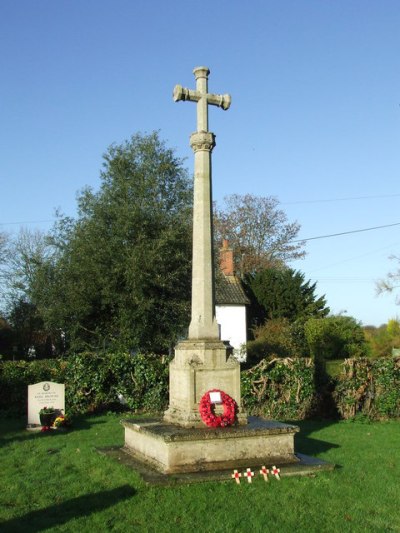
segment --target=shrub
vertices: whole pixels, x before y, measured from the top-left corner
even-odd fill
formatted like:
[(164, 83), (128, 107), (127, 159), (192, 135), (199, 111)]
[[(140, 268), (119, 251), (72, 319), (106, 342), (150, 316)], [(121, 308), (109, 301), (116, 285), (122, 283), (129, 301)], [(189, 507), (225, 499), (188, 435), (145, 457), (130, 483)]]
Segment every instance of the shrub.
[[(241, 373), (241, 384), (243, 405), (249, 414), (279, 419), (301, 419), (318, 412), (326, 416), (334, 415), (336, 408), (344, 419), (359, 416), (378, 419), (400, 417), (400, 357), (375, 359), (363, 358), (345, 360), (341, 374), (333, 381), (326, 383), (318, 377), (318, 363), (309, 358), (283, 358), (265, 359), (253, 367)], [(133, 411), (161, 412), (168, 406), (168, 390), (169, 358), (152, 355), (132, 355), (125, 353), (84, 353), (72, 356), (67, 359), (9, 362), (0, 362), (0, 411), (13, 416), (26, 414), (27, 385), (47, 380), (66, 384), (66, 408), (69, 414), (91, 412), (116, 406), (119, 394), (123, 396), (126, 406)], [(327, 400), (336, 402), (331, 406)]]
[(381, 419), (393, 417), (400, 417), (400, 357), (395, 358), (381, 358), (372, 360), (367, 358), (345, 360), (342, 373), (339, 377), (334, 396), (339, 412), (343, 418), (351, 418), (357, 415), (363, 415), (375, 419)]
[(26, 413), (27, 403), (27, 386), (42, 381), (53, 381), (65, 384), (66, 408), (70, 413), (92, 412), (115, 405), (118, 401), (118, 395), (122, 394), (127, 407), (134, 410), (161, 411), (167, 407), (168, 399), (168, 358), (151, 355), (140, 355), (132, 356), (126, 353), (84, 353), (72, 355), (67, 359), (8, 362), (0, 362), (0, 410), (13, 416)]
[(168, 401), (168, 358), (155, 355), (139, 355), (132, 356), (127, 353), (95, 354), (90, 353), (83, 353), (69, 358), (66, 379), (68, 386), (68, 394), (66, 388), (66, 400), (75, 412), (95, 411), (116, 403), (119, 395), (123, 396), (126, 406), (133, 410), (161, 411), (167, 407)]
[(65, 362), (61, 360), (39, 360), (30, 362), (21, 360), (22, 361), (5, 361), (0, 363), (0, 410), (11, 415), (15, 415), (25, 413), (27, 408), (27, 389), (28, 385), (43, 381), (65, 382)]
[(289, 419), (302, 419), (308, 416), (312, 411), (315, 398), (314, 373), (314, 362), (309, 358), (290, 358), (280, 359), (276, 358), (271, 360), (265, 359), (255, 366), (241, 373), (242, 398), (245, 409), (251, 414), (264, 416), (268, 418)]
[(247, 342), (247, 357), (250, 365), (256, 364), (265, 358), (282, 357), (299, 357), (302, 353), (301, 344), (298, 338), (297, 331), (295, 323), (291, 323), (285, 318), (278, 318), (266, 321), (262, 326), (256, 327), (253, 331), (255, 340)]
[(332, 360), (366, 356), (368, 353), (368, 345), (366, 341), (362, 327), (353, 317), (340, 315), (332, 315), (325, 318), (311, 319), (305, 323), (305, 335), (309, 350), (309, 354), (316, 359)]

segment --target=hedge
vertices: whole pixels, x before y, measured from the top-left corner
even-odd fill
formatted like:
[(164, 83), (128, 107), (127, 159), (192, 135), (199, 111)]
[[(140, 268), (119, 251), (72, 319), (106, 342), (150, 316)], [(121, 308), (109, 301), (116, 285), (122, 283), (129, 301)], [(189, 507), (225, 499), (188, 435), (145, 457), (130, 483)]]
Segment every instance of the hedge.
[(254, 367), (241, 373), (241, 387), (243, 404), (249, 414), (262, 416), (272, 419), (302, 419), (311, 415), (315, 407), (316, 395), (314, 380), (315, 369), (313, 360), (309, 358), (275, 358), (271, 360), (264, 359)]
[(65, 382), (65, 370), (67, 363), (61, 360), (48, 360), (44, 359), (30, 362), (26, 361), (10, 361), (0, 362), (0, 410), (11, 415), (19, 415), (27, 412), (27, 385), (43, 381)]
[(365, 358), (344, 360), (343, 370), (338, 379), (334, 394), (334, 398), (340, 415), (346, 419), (359, 415), (365, 416), (371, 419), (377, 419), (396, 418), (400, 417), (400, 357), (370, 359)]
[(15, 362), (0, 362), (0, 410), (12, 414), (25, 414), (26, 410), (28, 385), (47, 380), (65, 384), (65, 401), (69, 413), (77, 413), (92, 412), (115, 405), (119, 402), (118, 396), (122, 395), (124, 404), (132, 410), (159, 411), (166, 409), (168, 402), (168, 358), (152, 355), (132, 355), (125, 353), (100, 354), (92, 353), (84, 353), (77, 355), (71, 355), (66, 359), (40, 360), (32, 362), (21, 361)]
[[(400, 357), (372, 359), (363, 358), (345, 360), (341, 374), (327, 385), (321, 384), (312, 359), (306, 358), (265, 359), (255, 366), (241, 373), (241, 385), (243, 405), (249, 414), (278, 419), (300, 419), (310, 417), (323, 407), (325, 415), (329, 415), (326, 405), (326, 390), (331, 396), (337, 411), (343, 419), (361, 415), (373, 419), (400, 418)], [(126, 407), (133, 411), (162, 412), (168, 406), (168, 379), (170, 358), (153, 355), (132, 355), (125, 353), (84, 353), (63, 359), (10, 362), (0, 362), (0, 412), (15, 415), (26, 415), (27, 385), (43, 381), (53, 381), (66, 384), (66, 405), (69, 413), (83, 413), (112, 408), (118, 405), (118, 397), (122, 397)]]

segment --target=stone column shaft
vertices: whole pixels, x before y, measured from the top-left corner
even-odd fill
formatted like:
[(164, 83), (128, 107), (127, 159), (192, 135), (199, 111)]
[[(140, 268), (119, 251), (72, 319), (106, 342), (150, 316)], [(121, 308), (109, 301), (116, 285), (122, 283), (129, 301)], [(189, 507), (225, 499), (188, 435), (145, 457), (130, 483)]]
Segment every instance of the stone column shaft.
[(209, 132), (197, 132), (191, 136), (191, 145), (195, 153), (194, 200), (193, 226), (192, 281), (192, 313), (188, 339), (219, 339), (219, 330), (215, 315), (214, 282), (212, 218), (211, 152), (215, 144), (214, 135)]

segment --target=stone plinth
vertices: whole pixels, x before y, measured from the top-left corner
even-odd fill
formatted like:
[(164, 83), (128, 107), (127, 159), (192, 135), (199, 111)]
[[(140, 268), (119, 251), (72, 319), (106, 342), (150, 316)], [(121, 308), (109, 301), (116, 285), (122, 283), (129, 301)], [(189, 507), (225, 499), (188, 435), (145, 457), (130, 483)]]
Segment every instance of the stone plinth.
[(246, 467), (267, 464), (274, 464), (278, 465), (296, 463), (300, 460), (294, 455), (294, 434), (299, 431), (299, 427), (273, 421), (269, 421), (250, 416), (248, 425), (223, 428), (204, 428), (190, 429), (176, 426), (158, 419), (135, 420), (130, 419), (122, 421), (125, 431), (125, 450), (137, 459), (152, 466), (164, 474), (190, 472), (210, 471)]
[(220, 389), (236, 400), (238, 407), (237, 419), (239, 424), (247, 424), (247, 418), (241, 407), (240, 378), (240, 364), (231, 354), (232, 350), (230, 346), (221, 341), (215, 340), (187, 340), (179, 343), (175, 350), (175, 357), (170, 364), (169, 393), (170, 402), (169, 407), (164, 416), (165, 421), (185, 427), (194, 427), (203, 428), (204, 424), (201, 420), (198, 407), (201, 397), (208, 391), (212, 389)]

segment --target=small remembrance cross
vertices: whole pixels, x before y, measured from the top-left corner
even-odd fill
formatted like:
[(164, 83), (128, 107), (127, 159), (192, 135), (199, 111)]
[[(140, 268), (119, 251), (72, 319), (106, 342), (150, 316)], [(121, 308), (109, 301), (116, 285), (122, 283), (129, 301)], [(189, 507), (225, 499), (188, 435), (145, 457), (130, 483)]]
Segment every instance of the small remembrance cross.
[(273, 466), (271, 470), (271, 472), (276, 478), (276, 479), (280, 480), (280, 474), (279, 476), (280, 470), (280, 469), (275, 466)]
[(240, 477), (243, 475), (235, 469), (231, 477), (235, 480), (237, 484), (240, 484)]
[(254, 472), (252, 472), (250, 468), (247, 468), (246, 473), (244, 474), (247, 478), (248, 483), (252, 483), (252, 477), (254, 476)]
[(268, 479), (269, 470), (264, 466), (263, 465), (260, 471), (260, 473), (264, 478), (264, 479), (267, 483)]

